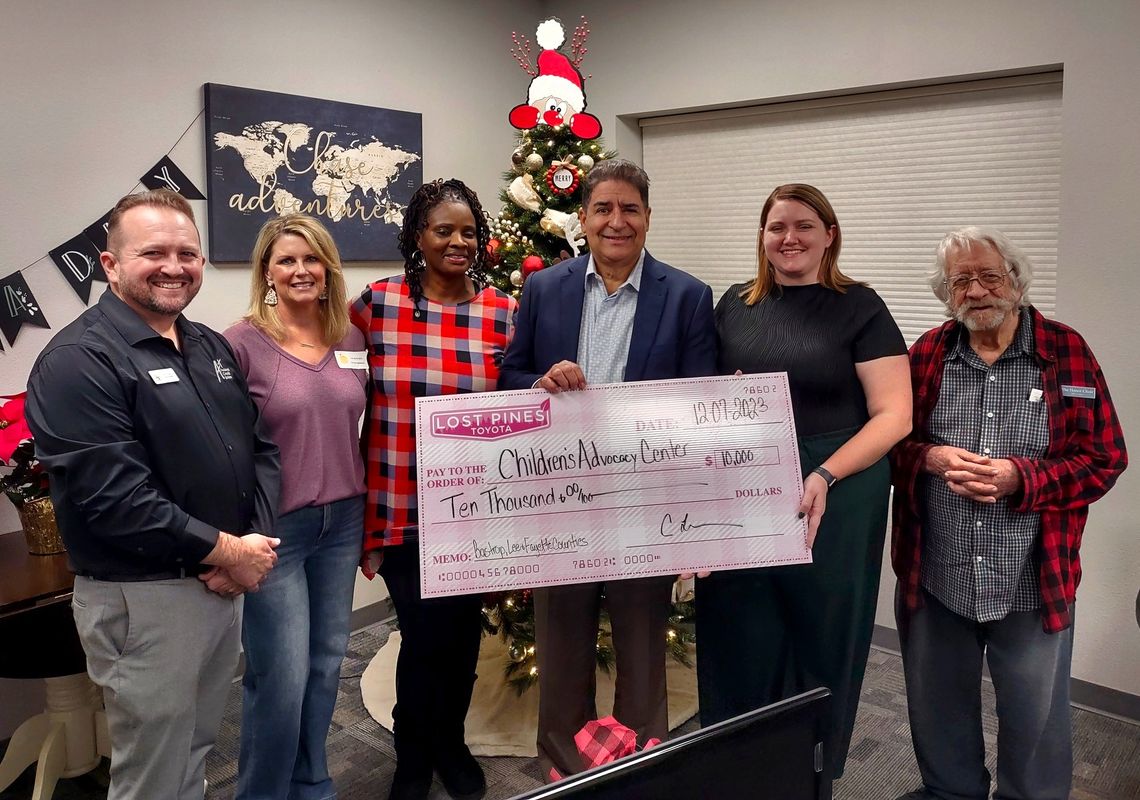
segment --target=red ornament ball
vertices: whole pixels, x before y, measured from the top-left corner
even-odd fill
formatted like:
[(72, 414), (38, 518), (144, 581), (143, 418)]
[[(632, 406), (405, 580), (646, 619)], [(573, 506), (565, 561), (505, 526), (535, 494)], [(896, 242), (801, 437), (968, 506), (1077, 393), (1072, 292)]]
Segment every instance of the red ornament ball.
[(534, 253), (524, 258), (522, 262), (522, 269), (525, 275), (528, 275), (543, 269), (545, 265), (542, 258)]

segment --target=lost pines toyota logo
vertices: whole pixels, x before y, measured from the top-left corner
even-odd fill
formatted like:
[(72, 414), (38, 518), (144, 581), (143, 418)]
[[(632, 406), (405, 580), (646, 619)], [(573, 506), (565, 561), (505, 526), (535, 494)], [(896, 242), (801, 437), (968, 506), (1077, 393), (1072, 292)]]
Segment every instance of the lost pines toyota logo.
[(547, 428), (550, 424), (550, 400), (548, 398), (536, 404), (453, 412), (437, 412), (430, 415), (431, 429), (435, 436), (449, 438), (494, 440)]

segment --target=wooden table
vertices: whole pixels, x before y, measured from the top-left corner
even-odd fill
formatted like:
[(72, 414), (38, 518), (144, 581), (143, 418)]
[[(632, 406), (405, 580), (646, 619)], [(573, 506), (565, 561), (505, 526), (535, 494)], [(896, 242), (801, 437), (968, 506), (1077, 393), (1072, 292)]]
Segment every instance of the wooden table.
[(23, 612), (38, 606), (70, 600), (74, 576), (69, 570), (66, 553), (47, 556), (29, 555), (23, 534), (19, 532), (0, 534), (0, 618)]
[(41, 556), (28, 554), (23, 533), (0, 534), (0, 637), (5, 655), (0, 660), (0, 676), (14, 678), (44, 678), (46, 685), (46, 710), (21, 724), (13, 735), (0, 766), (0, 792), (6, 788), (32, 763), (38, 763), (32, 800), (50, 799), (59, 777), (73, 777), (92, 770), (100, 762), (96, 715), (102, 712), (101, 694), (87, 676), (70, 606), (74, 577), (68, 568), (67, 554)]

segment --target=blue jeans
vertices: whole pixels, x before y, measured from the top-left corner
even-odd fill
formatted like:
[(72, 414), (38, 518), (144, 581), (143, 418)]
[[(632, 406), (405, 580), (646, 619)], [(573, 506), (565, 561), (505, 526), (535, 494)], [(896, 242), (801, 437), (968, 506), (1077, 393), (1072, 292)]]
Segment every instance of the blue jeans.
[(1013, 612), (997, 622), (979, 623), (958, 616), (924, 591), (924, 607), (911, 613), (902, 607), (896, 592), (896, 611), (901, 643), (912, 739), (926, 794), (941, 800), (985, 800), (990, 796), (991, 776), (986, 767), (981, 708), (982, 661), (985, 657), (993, 681), (998, 722), (996, 800), (1068, 800), (1072, 777), (1071, 713), (1069, 691), (1073, 628), (1049, 635), (1043, 631), (1039, 612)]
[(328, 772), (325, 744), (338, 690), (341, 665), (347, 645), (354, 584), (362, 547), (364, 496), (358, 496), (319, 506), (308, 506), (281, 516), (275, 534), (280, 540), (277, 563), (257, 592), (246, 594), (242, 640), (246, 656), (237, 793), (238, 800), (323, 800), (337, 796)]

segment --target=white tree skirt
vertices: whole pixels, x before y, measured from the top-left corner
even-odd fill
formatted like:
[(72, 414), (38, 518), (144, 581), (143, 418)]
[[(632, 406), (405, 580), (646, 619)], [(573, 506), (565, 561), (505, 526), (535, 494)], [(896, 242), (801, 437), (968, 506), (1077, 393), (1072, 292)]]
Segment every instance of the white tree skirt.
[[(472, 701), (466, 720), (466, 742), (475, 755), (535, 757), (538, 711), (538, 690), (536, 686), (518, 696), (503, 678), (507, 657), (506, 647), (498, 636), (483, 636)], [(394, 631), (387, 642), (372, 659), (362, 676), (361, 689), (364, 704), (370, 715), (388, 730), (392, 728), (392, 711), (395, 695), (395, 667), (400, 644), (400, 632)], [(693, 654), (694, 668), (684, 667), (671, 659), (667, 660), (668, 709), (669, 727), (673, 729), (693, 716), (697, 710), (695, 658)], [(611, 714), (614, 692), (613, 677), (599, 670), (597, 678), (597, 706), (600, 718)]]

